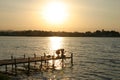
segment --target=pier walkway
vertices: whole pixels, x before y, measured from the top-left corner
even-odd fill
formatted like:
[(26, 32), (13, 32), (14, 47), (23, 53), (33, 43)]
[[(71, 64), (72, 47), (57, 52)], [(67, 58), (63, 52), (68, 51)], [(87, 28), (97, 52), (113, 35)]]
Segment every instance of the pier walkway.
[(32, 57), (24, 58), (26, 57), (22, 58), (13, 58), (13, 57), (12, 55), (11, 59), (8, 59), (0, 60), (0, 66), (5, 66), (5, 73), (8, 73), (8, 67), (6, 66), (11, 65), (12, 67), (11, 66), (12, 70), (11, 69), (12, 73), (15, 73), (13, 74), (17, 75), (17, 67), (19, 67), (18, 63), (19, 64), (26, 64), (27, 62), (27, 66), (26, 70), (28, 73), (29, 75), (30, 71), (30, 68), (31, 70), (30, 65), (33, 61), (34, 62), (37, 63), (35, 62), (40, 62), (40, 71), (44, 65), (45, 64), (49, 65), (46, 63), (50, 60), (52, 60), (53, 70), (55, 68), (54, 64), (55, 65), (54, 61), (55, 63), (55, 60), (60, 60), (60, 58), (63, 64), (64, 59), (71, 59), (70, 63), (71, 61), (71, 65), (73, 65), (73, 53), (71, 53), (71, 56), (65, 56), (61, 57), (63, 56), (58, 57), (52, 56), (48, 55), (50, 56), (43, 55), (45, 56), (35, 57), (37, 56)]

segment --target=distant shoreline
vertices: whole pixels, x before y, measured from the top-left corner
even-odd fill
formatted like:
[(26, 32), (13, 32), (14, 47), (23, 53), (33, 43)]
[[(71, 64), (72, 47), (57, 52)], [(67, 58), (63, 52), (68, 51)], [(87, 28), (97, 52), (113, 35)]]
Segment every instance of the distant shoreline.
[(63, 32), (65, 31), (59, 32), (47, 31), (33, 30), (27, 30), (25, 31), (0, 31), (0, 36), (14, 36), (23, 37), (21, 36), (26, 37), (55, 37), (53, 36), (62, 37), (120, 37), (120, 33), (116, 31), (112, 30), (112, 31), (98, 30), (97, 30), (94, 32), (86, 31), (88, 32)]
[[(76, 36), (71, 36), (73, 37), (69, 36), (0, 36), (1, 37), (44, 37), (42, 38), (47, 37), (71, 37), (71, 38)], [(120, 37), (91, 37), (87, 36), (85, 37), (81, 37), (82, 38), (120, 38)], [(76, 38), (80, 38), (80, 37), (76, 37)]]

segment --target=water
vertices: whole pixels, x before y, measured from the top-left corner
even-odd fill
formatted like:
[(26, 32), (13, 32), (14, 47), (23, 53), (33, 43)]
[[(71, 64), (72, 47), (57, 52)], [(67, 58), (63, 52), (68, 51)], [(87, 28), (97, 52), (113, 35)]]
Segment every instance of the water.
[(53, 37), (0, 37), (0, 59), (5, 59), (10, 58), (11, 55), (15, 55), (17, 57), (21, 57), (25, 54), (28, 56), (33, 56), (34, 53), (38, 54), (36, 55), (41, 55), (45, 52), (47, 54), (52, 54), (49, 52), (53, 51), (58, 48), (63, 48), (67, 51), (73, 52), (74, 54), (74, 66), (72, 67), (68, 67), (61, 70), (50, 71), (44, 72), (36, 72), (34, 73), (30, 76), (29, 77), (25, 75), (20, 75), (16, 77), (13, 77), (13, 80), (15, 79), (22, 80), (120, 80), (120, 38), (98, 38), (72, 37), (57, 37), (59, 38)]

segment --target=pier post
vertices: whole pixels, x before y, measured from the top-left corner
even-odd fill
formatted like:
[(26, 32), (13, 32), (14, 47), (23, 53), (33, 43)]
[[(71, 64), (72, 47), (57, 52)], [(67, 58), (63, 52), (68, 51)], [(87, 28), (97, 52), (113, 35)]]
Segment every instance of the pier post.
[(44, 52), (44, 57), (46, 57), (46, 54)]
[(7, 65), (5, 65), (5, 70), (7, 74)]
[[(26, 56), (25, 57), (25, 53), (23, 56), (24, 60)], [(25, 67), (25, 63), (23, 63), (23, 67)]]
[[(13, 56), (12, 54), (11, 56), (11, 60), (14, 61)], [(12, 74), (13, 72), (13, 63), (12, 65)]]
[(13, 72), (13, 63), (12, 65), (12, 74)]
[(40, 72), (42, 69), (42, 55), (41, 57), (41, 61), (40, 68)]
[(23, 56), (24, 56), (24, 60), (26, 56), (25, 57), (25, 53)]
[(47, 59), (46, 63), (46, 67), (48, 70), (49, 66), (49, 61)]
[(17, 68), (16, 59), (14, 59), (15, 69), (15, 77), (17, 74)]
[(71, 66), (73, 66), (73, 53), (71, 53)]
[(44, 56), (45, 64), (46, 66), (46, 54), (44, 52)]
[(55, 67), (54, 55), (52, 57), (52, 65), (54, 71)]
[(30, 57), (28, 57), (28, 77), (30, 73)]
[(62, 69), (64, 66), (64, 57), (62, 55)]
[[(36, 59), (36, 54), (34, 52), (34, 59)], [(35, 69), (36, 64), (37, 64), (35, 60), (34, 67)]]
[(13, 60), (13, 55), (11, 55), (11, 60)]

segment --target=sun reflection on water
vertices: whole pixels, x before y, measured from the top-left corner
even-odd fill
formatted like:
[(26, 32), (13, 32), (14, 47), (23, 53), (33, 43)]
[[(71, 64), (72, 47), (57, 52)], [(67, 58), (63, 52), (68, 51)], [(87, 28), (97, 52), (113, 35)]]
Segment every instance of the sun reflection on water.
[[(62, 48), (62, 44), (63, 38), (61, 37), (50, 37), (50, 47), (52, 51), (56, 51), (57, 50)], [(55, 60), (54, 64), (55, 68), (55, 69), (60, 70), (62, 69), (61, 62), (61, 60)], [(50, 54), (55, 56), (54, 57), (58, 56), (54, 53), (56, 52), (53, 52)], [(49, 62), (51, 66), (53, 63), (53, 61), (51, 60)]]
[(61, 48), (62, 46), (62, 39), (63, 41), (62, 37), (50, 37), (50, 44), (51, 50), (56, 50)]

